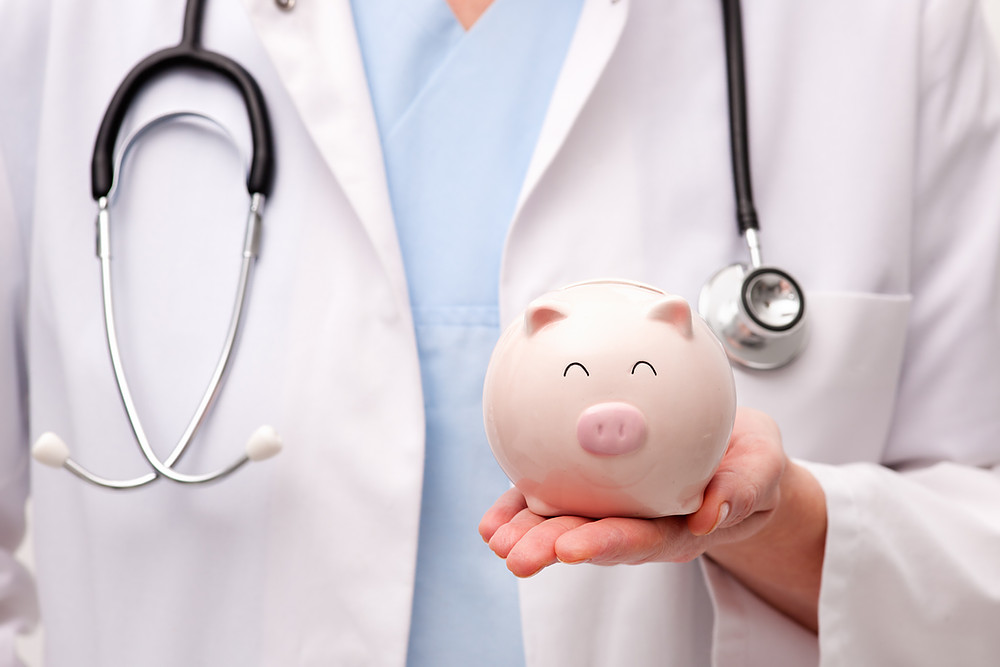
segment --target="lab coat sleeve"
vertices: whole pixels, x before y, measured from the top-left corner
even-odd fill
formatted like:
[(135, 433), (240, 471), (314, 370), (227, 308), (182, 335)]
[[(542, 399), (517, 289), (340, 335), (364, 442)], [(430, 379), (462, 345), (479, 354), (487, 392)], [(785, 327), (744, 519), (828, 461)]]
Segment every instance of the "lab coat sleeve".
[(820, 646), (823, 666), (870, 664), (940, 665), (994, 665), (1000, 655), (1000, 440), (1000, 106), (1000, 77), (992, 44), (976, 2), (936, 1), (926, 5), (915, 180), (911, 322), (893, 425), (883, 458), (884, 467), (862, 463), (841, 468), (812, 466), (824, 488), (829, 509), (828, 541), (820, 604)]
[(34, 176), (34, 146), (44, 60), (47, 2), (22, 3), (15, 0), (0, 0), (0, 174), (0, 667), (21, 665), (15, 649), (16, 636), (29, 631), (37, 621), (38, 614), (33, 582), (28, 570), (14, 555), (25, 534), (25, 507), (29, 484), (29, 460), (27, 418), (27, 382), (25, 362), (25, 313), (28, 235)]
[[(993, 44), (974, 0), (942, 0), (925, 3), (914, 192), (910, 320), (891, 433), (879, 460), (845, 465), (805, 464), (820, 481), (826, 496), (829, 520), (819, 608), (818, 657), (821, 667), (855, 667), (859, 665), (996, 665), (1000, 651), (1000, 325), (1000, 81)], [(719, 614), (716, 664), (817, 664), (789, 658), (789, 647), (809, 657), (810, 645), (792, 623), (775, 612), (748, 625), (747, 615), (763, 606), (717, 567), (705, 565)]]
[(17, 560), (14, 553), (23, 538), (25, 530), (25, 503), (28, 491), (28, 456), (24, 410), (26, 384), (24, 380), (22, 346), (22, 320), (23, 290), (22, 269), (23, 243), (17, 238), (13, 203), (3, 161), (0, 153), (0, 314), (0, 447), (0, 666), (20, 665), (15, 655), (15, 641), (18, 634), (28, 632), (36, 621), (37, 611), (32, 581), (24, 565)]
[(993, 665), (1000, 654), (1000, 514), (1000, 478), (996, 471), (943, 462), (917, 472), (902, 475), (877, 465), (861, 464), (841, 468), (812, 466), (827, 494), (830, 511), (828, 543), (820, 603), (820, 646), (822, 667), (867, 664), (944, 665)]

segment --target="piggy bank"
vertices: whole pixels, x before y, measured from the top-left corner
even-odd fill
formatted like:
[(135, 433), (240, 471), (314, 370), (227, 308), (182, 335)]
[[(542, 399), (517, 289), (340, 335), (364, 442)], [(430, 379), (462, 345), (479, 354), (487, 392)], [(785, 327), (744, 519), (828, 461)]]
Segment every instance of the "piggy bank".
[(735, 417), (736, 395), (733, 374), (721, 343), (684, 299), (638, 283), (606, 280), (577, 284), (540, 296), (503, 332), (493, 352), (484, 385), (484, 423), (491, 450), (505, 473), (524, 495), (531, 511), (544, 516), (558, 515), (652, 517), (691, 513), (700, 506), (705, 488), (727, 448)]

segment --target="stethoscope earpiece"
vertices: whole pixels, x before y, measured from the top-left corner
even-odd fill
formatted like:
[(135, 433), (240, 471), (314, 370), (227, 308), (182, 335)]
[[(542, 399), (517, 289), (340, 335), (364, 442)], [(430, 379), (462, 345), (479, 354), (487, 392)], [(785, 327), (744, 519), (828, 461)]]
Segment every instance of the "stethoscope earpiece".
[(263, 425), (254, 431), (247, 443), (245, 450), (247, 458), (251, 461), (260, 461), (268, 459), (278, 454), (282, 450), (283, 444), (279, 434), (274, 428), (268, 425)]
[(37, 439), (32, 447), (31, 452), (33, 458), (40, 463), (55, 468), (62, 468), (70, 458), (70, 451), (64, 440), (57, 435), (51, 432), (45, 432)]

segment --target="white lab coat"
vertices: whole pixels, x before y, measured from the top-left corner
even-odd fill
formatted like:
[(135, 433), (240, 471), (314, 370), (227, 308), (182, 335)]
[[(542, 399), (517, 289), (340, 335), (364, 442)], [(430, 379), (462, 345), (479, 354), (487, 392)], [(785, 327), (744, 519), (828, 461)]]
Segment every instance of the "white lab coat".
[[(190, 489), (160, 481), (144, 491), (115, 493), (84, 486), (67, 473), (28, 464), (28, 441), (47, 429), (62, 434), (80, 462), (109, 477), (143, 474), (106, 358), (88, 179), (92, 140), (107, 101), (127, 70), (145, 54), (178, 41), (183, 3), (53, 0), (50, 12), (40, 3), (4, 3), (3, 63), (4, 125), (0, 135), (12, 198), (0, 197), (4, 318), (17, 324), (0, 332), (2, 542), (14, 546), (30, 470), (41, 608), (50, 665), (402, 665), (405, 656), (414, 571), (423, 452), (420, 383), (405, 283), (366, 83), (346, 0), (308, 1), (285, 13), (268, 0), (210, 0), (204, 44), (239, 60), (258, 78), (271, 106), (279, 169), (247, 318), (225, 390), (181, 469), (204, 470), (228, 463), (257, 424), (271, 423), (284, 435), (286, 451), (215, 486)], [(818, 639), (770, 609), (711, 563), (610, 568), (556, 566), (520, 586), (526, 647), (530, 665), (701, 665), (879, 665), (995, 665), (1000, 648), (1000, 368), (997, 266), (1000, 252), (1000, 80), (974, 0), (754, 0), (745, 6), (753, 165), (766, 260), (791, 271), (806, 289), (812, 328), (809, 348), (794, 365), (774, 373), (737, 373), (740, 400), (777, 418), (789, 453), (807, 462), (828, 494), (829, 522)], [(721, 19), (717, 3), (698, 0), (587, 0), (511, 225), (500, 278), (503, 321), (545, 289), (598, 275), (638, 279), (695, 299), (701, 282), (720, 266), (745, 258), (732, 218)], [(138, 153), (113, 224), (123, 355), (145, 428), (164, 457), (194, 408), (221, 343), (236, 275), (245, 203), (238, 168), (215, 135), (173, 128)], [(231, 122), (242, 142), (242, 111), (234, 94), (214, 80), (185, 75), (169, 78), (140, 99), (135, 118), (193, 105)], [(10, 635), (31, 609), (23, 578), (3, 555), (1, 664), (10, 664)]]

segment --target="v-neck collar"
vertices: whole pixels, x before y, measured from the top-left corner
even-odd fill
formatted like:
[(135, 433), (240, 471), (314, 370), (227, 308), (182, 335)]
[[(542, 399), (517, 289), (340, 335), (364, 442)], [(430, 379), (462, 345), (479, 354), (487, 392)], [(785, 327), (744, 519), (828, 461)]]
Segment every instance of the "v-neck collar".
[[(293, 11), (284, 12), (271, 0), (242, 0), (264, 45), (305, 126), (370, 237), (399, 298), (406, 303), (406, 286), (385, 179), (381, 148), (349, 0), (298, 3)], [(572, 125), (615, 48), (627, 15), (630, 0), (584, 0), (584, 7), (526, 178), (517, 208), (522, 207), (567, 136)], [(496, 5), (489, 9), (470, 31), (475, 31)]]
[[(368, 78), (381, 136), (387, 136), (432, 79), (452, 51), (468, 35), (445, 0), (411, 0), (401, 3), (390, 0), (352, 0), (351, 5), (360, 46)], [(371, 72), (378, 72), (378, 76), (372, 77)]]

